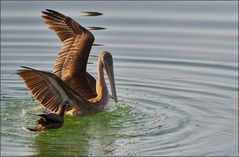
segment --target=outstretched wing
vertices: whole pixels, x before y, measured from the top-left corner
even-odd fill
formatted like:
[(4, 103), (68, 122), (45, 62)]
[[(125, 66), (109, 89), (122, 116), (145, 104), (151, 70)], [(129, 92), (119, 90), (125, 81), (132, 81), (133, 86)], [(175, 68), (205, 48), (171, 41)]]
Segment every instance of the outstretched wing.
[(63, 105), (67, 100), (69, 103), (69, 108), (76, 106), (83, 109), (87, 109), (92, 106), (79, 95), (72, 90), (59, 78), (55, 75), (51, 73), (33, 69), (26, 67), (22, 67), (26, 69), (19, 70), (17, 71), (17, 75), (19, 75), (24, 81), (27, 87), (30, 91), (33, 96), (38, 102), (48, 109), (54, 112), (58, 111), (60, 105)]
[[(88, 82), (88, 77), (85, 75), (90, 75), (86, 71), (87, 62), (88, 60), (90, 51), (92, 47), (94, 41), (94, 37), (92, 33), (75, 21), (69, 17), (62, 14), (53, 10), (47, 9), (41, 13), (43, 13), (42, 17), (44, 22), (48, 25), (48, 27), (54, 31), (63, 43), (63, 47), (58, 54), (56, 61), (53, 67), (53, 73), (55, 74), (63, 80), (74, 90), (79, 94), (85, 97), (94, 97), (96, 92), (90, 88), (90, 84)], [(67, 81), (65, 81), (70, 79), (71, 84)], [(71, 82), (73, 82), (80, 82), (77, 84)], [(81, 80), (79, 81), (79, 77)], [(95, 80), (92, 81), (95, 82)]]
[[(45, 10), (47, 11), (42, 11), (43, 15), (42, 14), (43, 22), (47, 24), (50, 29), (54, 31), (63, 43), (63, 46), (59, 53), (55, 63), (53, 67), (53, 73), (54, 73), (61, 78), (62, 74), (61, 73), (66, 58), (68, 54), (73, 51), (75, 52), (74, 56), (73, 54), (70, 56), (76, 58), (80, 63), (77, 68), (79, 71), (79, 69), (84, 71), (85, 73), (86, 69), (86, 66), (88, 59), (90, 51), (94, 41), (94, 37), (92, 33), (83, 27), (78, 23), (69, 17), (62, 14), (53, 10), (47, 9)], [(87, 45), (89, 46), (85, 46), (85, 44)]]

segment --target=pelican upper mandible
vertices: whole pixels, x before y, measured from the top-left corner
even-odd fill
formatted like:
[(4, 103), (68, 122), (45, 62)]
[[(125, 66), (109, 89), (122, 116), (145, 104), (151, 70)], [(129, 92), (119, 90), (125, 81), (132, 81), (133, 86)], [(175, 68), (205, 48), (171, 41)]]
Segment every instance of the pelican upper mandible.
[(103, 107), (107, 104), (109, 98), (108, 89), (104, 77), (104, 71), (106, 72), (110, 83), (113, 98), (117, 103), (117, 97), (115, 83), (112, 55), (108, 52), (104, 51), (99, 54), (97, 67), (98, 73), (98, 77), (97, 81), (90, 74), (86, 72), (86, 66), (91, 48), (95, 38), (91, 32), (69, 17), (55, 11), (48, 9), (43, 12), (43, 21), (47, 24), (50, 29), (54, 30), (63, 43), (63, 46), (57, 57), (56, 62), (53, 67), (53, 73), (26, 67), (22, 67), (25, 69), (18, 70), (17, 73), (24, 81), (27, 87), (35, 99), (46, 108), (56, 113), (61, 108), (64, 103), (68, 102), (69, 104), (65, 112), (70, 115), (83, 115), (100, 111), (102, 111)]

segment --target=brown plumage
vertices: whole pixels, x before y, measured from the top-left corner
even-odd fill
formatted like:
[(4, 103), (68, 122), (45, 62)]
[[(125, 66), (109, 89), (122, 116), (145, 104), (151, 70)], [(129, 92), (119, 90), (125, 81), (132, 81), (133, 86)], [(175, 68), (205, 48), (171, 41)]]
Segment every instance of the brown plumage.
[(27, 128), (31, 131), (41, 131), (45, 129), (56, 129), (62, 127), (64, 122), (64, 114), (66, 109), (68, 105), (68, 103), (64, 103), (66, 104), (61, 105), (61, 109), (60, 109), (59, 113), (52, 113), (44, 114), (46, 113), (42, 114), (41, 114), (36, 115), (42, 117), (37, 120), (36, 121), (37, 125), (36, 126), (32, 128)]
[(35, 99), (46, 108), (53, 112), (59, 112), (60, 106), (62, 104), (67, 101), (69, 102), (69, 106), (68, 109), (77, 107), (81, 110), (86, 109), (86, 110), (92, 105), (88, 105), (88, 101), (87, 101), (74, 91), (68, 86), (58, 77), (54, 74), (49, 72), (42, 71), (27, 67), (21, 67), (26, 69), (19, 70), (17, 71), (17, 75), (19, 75), (24, 81), (26, 85)]
[(58, 112), (60, 104), (69, 101), (69, 106), (66, 110), (66, 114), (73, 115), (80, 115), (92, 113), (102, 110), (107, 103), (109, 97), (107, 88), (104, 77), (104, 68), (109, 79), (113, 98), (117, 103), (117, 98), (115, 84), (113, 66), (113, 59), (111, 54), (106, 51), (101, 52), (98, 59), (98, 79), (96, 83), (95, 79), (90, 74), (86, 72), (86, 66), (89, 55), (94, 39), (94, 35), (69, 17), (55, 11), (47, 9), (46, 11), (43, 11), (43, 21), (48, 25), (50, 29), (54, 30), (63, 43), (63, 47), (59, 53), (53, 68), (53, 72), (51, 73), (26, 67), (16, 72), (24, 81), (27, 87), (35, 99), (46, 108), (54, 112)]
[(83, 27), (78, 23), (69, 17), (57, 12), (53, 10), (47, 9), (46, 11), (42, 11), (43, 15), (42, 14), (43, 22), (47, 24), (49, 28), (55, 32), (59, 38), (63, 42), (63, 46), (58, 54), (56, 61), (53, 67), (53, 73), (62, 79), (68, 85), (75, 91), (82, 96), (87, 99), (92, 98), (97, 96), (95, 88), (96, 81), (90, 74), (86, 72), (86, 68), (89, 55), (92, 46), (94, 41), (94, 35), (89, 31)]

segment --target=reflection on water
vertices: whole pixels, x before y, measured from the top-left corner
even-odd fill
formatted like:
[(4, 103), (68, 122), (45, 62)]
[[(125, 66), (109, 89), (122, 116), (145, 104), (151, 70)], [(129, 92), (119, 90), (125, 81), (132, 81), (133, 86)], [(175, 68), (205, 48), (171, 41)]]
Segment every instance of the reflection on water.
[[(76, 2), (9, 2), (3, 1), (1, 7), (1, 129), (1, 156), (56, 156), (119, 155), (152, 155), (189, 156), (197, 154), (201, 156), (206, 155), (218, 156), (238, 155), (238, 23), (236, 2), (151, 2)], [(55, 9), (73, 18), (92, 31), (95, 36), (95, 41), (89, 59), (87, 69), (93, 76), (97, 76), (97, 62), (99, 52), (106, 50), (112, 53), (114, 60), (116, 84), (119, 101), (117, 105), (110, 102), (103, 112), (83, 117), (66, 117), (63, 128), (35, 133), (29, 131), (25, 128), (33, 125), (36, 118), (33, 114), (42, 112), (42, 106), (38, 105), (27, 90), (20, 78), (15, 75), (15, 71), (22, 65), (51, 72), (57, 53), (62, 45), (56, 36), (41, 20), (41, 11), (47, 8)]]
[(87, 16), (100, 16), (104, 14), (100, 12), (95, 12), (87, 11), (82, 12), (85, 13), (82, 15)]
[[(89, 150), (93, 142), (99, 146), (103, 148), (104, 154), (108, 154), (107, 150), (108, 144), (106, 143), (114, 143), (115, 138), (113, 133), (117, 134), (117, 130), (110, 125), (110, 121), (114, 121), (115, 117), (113, 115), (101, 114), (97, 114), (97, 115), (85, 117), (67, 117), (63, 128), (58, 130), (52, 130), (40, 133), (36, 139), (35, 144), (39, 150), (39, 156), (56, 155), (74, 156), (80, 154), (84, 156), (90, 154)], [(57, 152), (53, 151), (50, 155), (48, 150), (57, 150)], [(50, 141), (47, 139), (51, 139)], [(119, 127), (121, 126), (116, 126)]]
[(91, 26), (93, 27), (85, 27), (89, 30), (103, 30), (107, 28), (101, 27), (97, 27), (93, 26), (95, 27)]
[(103, 46), (105, 45), (101, 44), (94, 43), (93, 46)]
[[(39, 134), (36, 139), (35, 144), (39, 150), (39, 155), (51, 155), (48, 150), (57, 150), (57, 153), (52, 151), (52, 155), (62, 155), (71, 156), (80, 154), (85, 155), (91, 154), (92, 155), (100, 154), (113, 155), (115, 150), (123, 147), (115, 141), (120, 139), (131, 140), (133, 141), (132, 137), (137, 137), (138, 135), (136, 132), (128, 133), (127, 130), (132, 130), (129, 128), (136, 128), (136, 127), (144, 129), (140, 131), (147, 129), (142, 126), (142, 118), (149, 118), (139, 114), (128, 107), (121, 106), (116, 110), (112, 112), (107, 112), (99, 113), (94, 115), (83, 117), (67, 117), (63, 128), (58, 130), (52, 130), (43, 132)], [(159, 118), (157, 118), (158, 122), (159, 124)], [(49, 142), (48, 139), (52, 139)]]

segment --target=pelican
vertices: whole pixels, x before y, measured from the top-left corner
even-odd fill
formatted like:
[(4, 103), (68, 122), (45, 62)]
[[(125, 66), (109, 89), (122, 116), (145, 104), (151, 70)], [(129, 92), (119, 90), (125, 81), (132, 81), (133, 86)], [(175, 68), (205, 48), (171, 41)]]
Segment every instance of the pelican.
[(23, 69), (18, 70), (17, 73), (23, 80), (29, 90), (35, 99), (47, 109), (53, 112), (57, 112), (65, 102), (70, 102), (65, 112), (69, 115), (83, 115), (100, 111), (102, 111), (104, 107), (107, 103), (109, 98), (108, 90), (104, 76), (104, 70), (106, 71), (110, 84), (113, 99), (117, 102), (117, 98), (114, 75), (113, 64), (113, 60), (112, 56), (108, 51), (104, 51), (99, 54), (97, 67), (98, 71), (98, 77), (97, 82), (86, 70), (87, 63), (90, 51), (94, 41), (94, 36), (91, 32), (69, 17), (50, 9), (46, 9), (46, 11), (42, 11), (43, 22), (47, 24), (50, 29), (54, 31), (63, 43), (63, 46), (58, 54), (55, 64), (54, 63), (52, 73), (27, 67), (22, 67)]

